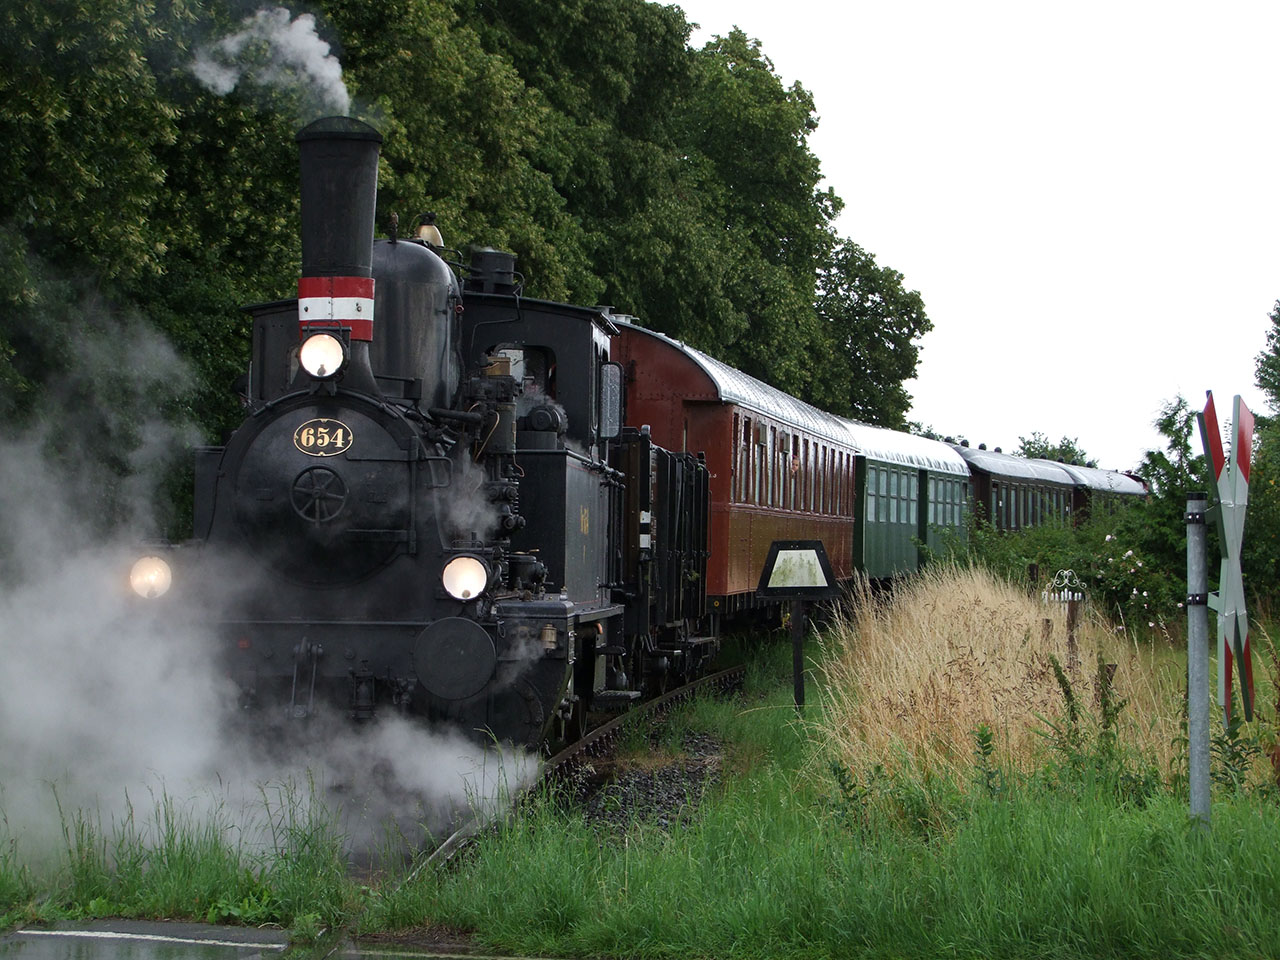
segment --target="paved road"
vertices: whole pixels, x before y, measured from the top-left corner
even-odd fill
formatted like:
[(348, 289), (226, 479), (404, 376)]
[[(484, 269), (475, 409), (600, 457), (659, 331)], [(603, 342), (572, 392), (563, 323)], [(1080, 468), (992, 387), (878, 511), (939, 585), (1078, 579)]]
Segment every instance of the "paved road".
[[(98, 921), (54, 929), (36, 928), (20, 930), (0, 938), (0, 960), (275, 960), (288, 944), (285, 931), (237, 927), (222, 927), (182, 923), (127, 921)], [(349, 945), (329, 953), (330, 960), (377, 960), (425, 958), (464, 958), (468, 960), (495, 960), (453, 945), (434, 948), (395, 943), (384, 945)]]
[(234, 927), (215, 927), (193, 924), (102, 921), (57, 929), (25, 929), (0, 938), (0, 960), (257, 960), (276, 956), (287, 945), (287, 934), (282, 931)]

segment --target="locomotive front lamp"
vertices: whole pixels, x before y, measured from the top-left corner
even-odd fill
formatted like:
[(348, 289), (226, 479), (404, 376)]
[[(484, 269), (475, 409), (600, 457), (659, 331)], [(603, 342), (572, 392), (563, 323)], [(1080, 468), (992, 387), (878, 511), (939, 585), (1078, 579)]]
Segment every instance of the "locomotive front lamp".
[(130, 586), (141, 597), (151, 599), (160, 597), (170, 589), (172, 578), (171, 568), (163, 558), (156, 556), (149, 556), (139, 559), (133, 566), (130, 573)]
[(303, 342), (299, 354), (299, 362), (309, 375), (317, 379), (329, 379), (337, 375), (344, 368), (348, 355), (347, 348), (342, 339), (331, 333), (314, 333)]
[(445, 566), (442, 577), (444, 589), (457, 600), (470, 600), (480, 595), (487, 587), (489, 580), (489, 567), (482, 561), (474, 556), (457, 556)]

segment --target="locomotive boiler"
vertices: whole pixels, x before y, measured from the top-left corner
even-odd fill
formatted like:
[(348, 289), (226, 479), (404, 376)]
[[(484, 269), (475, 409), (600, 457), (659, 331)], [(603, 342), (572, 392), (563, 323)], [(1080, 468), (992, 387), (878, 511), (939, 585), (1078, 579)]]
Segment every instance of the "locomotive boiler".
[(373, 240), (380, 134), (360, 121), (339, 117), (314, 122), (296, 135), (300, 150), (302, 267), (297, 299), (252, 306), (253, 336), (244, 421), (224, 445), (197, 452), (194, 549), (183, 551), (173, 590), (217, 610), (212, 623), (243, 708), (257, 718), (299, 720), (329, 713), (366, 721), (392, 711), (489, 738), (529, 745), (575, 733), (589, 707), (629, 701), (681, 671), (680, 640), (697, 634), (705, 603), (696, 585), (706, 558), (706, 469), (696, 457), (661, 451), (644, 431), (622, 429), (622, 371), (608, 356), (615, 325), (608, 311), (525, 299), (511, 254), (481, 248), (455, 276), (433, 227), (414, 237)]

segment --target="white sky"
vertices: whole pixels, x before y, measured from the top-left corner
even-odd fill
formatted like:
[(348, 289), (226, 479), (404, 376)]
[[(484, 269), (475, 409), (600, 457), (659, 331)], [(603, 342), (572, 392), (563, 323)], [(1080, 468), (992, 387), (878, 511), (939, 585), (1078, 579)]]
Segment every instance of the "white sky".
[(1163, 402), (1181, 392), (1197, 408), (1213, 388), (1220, 416), (1229, 417), (1231, 397), (1239, 392), (1254, 411), (1268, 412), (1254, 381), (1254, 359), (1264, 347), (1269, 313), (1280, 291), (1280, 3), (1085, 2), (886, 0), (822, 3), (812, 0), (676, 0), (695, 24), (694, 45), (737, 26), (759, 41), (785, 83), (799, 81), (814, 94), (820, 125), (810, 142), (829, 184), (847, 205), (836, 227), (919, 290), (936, 329), (924, 338), (910, 419), (1011, 452), (1023, 435), (1072, 436), (1103, 467), (1133, 468), (1147, 448), (1163, 446), (1151, 423)]

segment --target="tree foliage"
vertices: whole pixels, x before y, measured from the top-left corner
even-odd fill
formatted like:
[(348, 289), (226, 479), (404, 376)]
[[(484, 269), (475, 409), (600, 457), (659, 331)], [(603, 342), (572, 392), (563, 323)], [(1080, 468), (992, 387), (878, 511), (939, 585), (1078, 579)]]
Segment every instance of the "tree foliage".
[[(453, 246), (492, 245), (514, 251), (531, 295), (613, 306), (821, 406), (875, 422), (899, 425), (910, 401), (901, 384), (915, 372), (919, 337), (930, 328), (919, 295), (904, 290), (902, 276), (832, 229), (841, 201), (821, 184), (821, 168), (807, 141), (817, 124), (812, 97), (800, 84), (784, 86), (758, 43), (737, 30), (696, 50), (688, 47), (689, 25), (678, 7), (631, 0), (321, 0), (314, 8), (320, 35), (339, 57), (358, 112), (385, 133), (378, 216), (383, 231), (392, 212), (404, 223), (431, 210)], [(191, 387), (168, 403), (214, 438), (239, 417), (230, 385), (248, 359), (249, 327), (240, 304), (291, 296), (298, 260), (295, 133), (310, 99), (261, 70), (221, 95), (210, 91), (192, 73), (196, 51), (236, 30), (258, 5), (246, 0), (12, 0), (0, 14), (0, 285), (0, 414), (30, 419), (59, 378), (72, 378), (84, 301), (102, 304), (102, 315), (137, 317), (169, 338), (194, 373)]]
[(903, 382), (914, 376), (919, 356), (918, 339), (932, 328), (919, 293), (903, 288), (901, 273), (878, 265), (872, 255), (850, 241), (840, 241), (819, 273), (818, 310), (823, 338), (828, 342), (831, 362), (821, 365), (817, 402), (833, 412), (885, 426), (902, 428), (911, 402)]
[(1247, 588), (1265, 597), (1273, 613), (1275, 600), (1280, 599), (1280, 541), (1276, 538), (1280, 529), (1280, 490), (1276, 487), (1280, 474), (1280, 301), (1277, 301), (1268, 318), (1270, 322), (1266, 334), (1266, 349), (1256, 357), (1256, 384), (1267, 398), (1268, 412), (1253, 411), (1258, 414), (1250, 484), (1250, 500), (1245, 530), (1243, 571)]
[[(1185, 503), (1188, 490), (1203, 487), (1204, 460), (1192, 452), (1196, 413), (1180, 395), (1164, 404), (1154, 425), (1165, 440), (1165, 449), (1148, 451), (1138, 471), (1151, 488), (1148, 498), (1126, 501), (1112, 509), (1096, 509), (1081, 523), (1039, 526), (1007, 534), (979, 522), (971, 532), (970, 553), (986, 565), (1012, 578), (1023, 578), (1030, 563), (1039, 565), (1042, 578), (1060, 569), (1075, 571), (1096, 603), (1111, 617), (1138, 635), (1167, 635), (1181, 628), (1186, 590)], [(1054, 445), (1039, 433), (1023, 439), (1021, 455), (1050, 451)], [(1062, 445), (1079, 451), (1074, 440), (1064, 437)]]
[(1257, 357), (1255, 363), (1256, 382), (1267, 398), (1269, 407), (1273, 414), (1280, 414), (1280, 300), (1278, 300), (1269, 316), (1270, 325), (1266, 333), (1266, 348)]
[(1064, 435), (1061, 440), (1056, 443), (1051, 442), (1045, 434), (1036, 431), (1029, 437), (1019, 437), (1019, 447), (1014, 454), (1022, 457), (1044, 459), (1080, 465), (1088, 465), (1089, 459), (1080, 445), (1078, 438), (1070, 438)]

